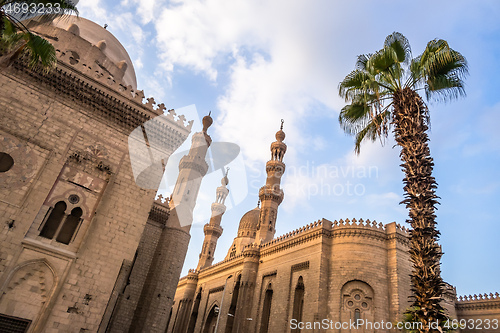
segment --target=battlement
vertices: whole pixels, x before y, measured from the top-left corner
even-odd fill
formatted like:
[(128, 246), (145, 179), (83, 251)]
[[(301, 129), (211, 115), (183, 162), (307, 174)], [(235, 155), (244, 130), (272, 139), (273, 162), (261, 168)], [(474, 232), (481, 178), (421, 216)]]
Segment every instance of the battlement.
[(169, 205), (171, 198), (172, 197), (163, 197), (163, 195), (161, 194), (157, 194), (159, 195), (155, 198), (154, 203), (167, 209), (169, 209)]
[(460, 302), (471, 302), (489, 300), (496, 300), (500, 301), (500, 295), (497, 291), (495, 294), (491, 293), (487, 294), (487, 293), (476, 295), (478, 294), (470, 295), (466, 295), (457, 297), (457, 301)]
[[(124, 85), (121, 81), (115, 80), (113, 76), (105, 72), (98, 66), (91, 66), (83, 63), (72, 57), (71, 53), (62, 52), (61, 50), (57, 49), (56, 54), (57, 59), (69, 67), (71, 67), (92, 79), (111, 89), (118, 92), (127, 99), (133, 101), (138, 105), (156, 115), (163, 115), (166, 108), (163, 103), (157, 104), (153, 97), (145, 98), (144, 91), (142, 90), (134, 90), (131, 85)], [(192, 119), (186, 123), (186, 119), (183, 115), (177, 116), (174, 109), (168, 111), (166, 117), (179, 127), (189, 132), (190, 132), (194, 121)]]
[[(365, 220), (361, 218), (359, 220), (355, 218), (351, 219), (347, 218), (347, 219), (334, 220), (333, 222), (323, 218), (323, 219), (313, 222), (274, 239), (266, 243), (261, 245), (261, 248), (268, 247), (281, 242), (297, 237), (310, 231), (322, 228), (326, 230), (333, 231), (337, 229), (354, 228), (358, 229), (375, 230), (381, 231), (385, 233), (387, 229), (384, 224), (375, 220), (371, 221), (369, 219)], [(396, 223), (396, 230), (397, 230), (405, 234), (409, 233), (409, 229), (401, 225)]]

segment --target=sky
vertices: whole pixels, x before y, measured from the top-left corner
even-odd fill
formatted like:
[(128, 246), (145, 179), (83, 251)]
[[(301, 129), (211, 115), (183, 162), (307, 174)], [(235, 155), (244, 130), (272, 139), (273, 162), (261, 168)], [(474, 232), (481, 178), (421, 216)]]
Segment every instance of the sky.
[[(437, 38), (446, 39), (452, 48), (462, 53), (468, 60), (470, 74), (466, 81), (467, 97), (443, 104), (430, 102), (431, 127), (429, 135), (440, 201), (436, 215), (443, 249), (442, 274), (445, 281), (456, 286), (458, 295), (500, 292), (500, 268), (498, 256), (500, 252), (500, 182), (498, 175), (500, 160), (500, 65), (500, 5), (498, 1), (382, 1), (282, 0), (262, 1), (224, 0), (122, 0), (85, 0), (78, 4), (81, 16), (103, 25), (121, 41), (134, 63), (139, 89), (195, 122), (194, 129), (200, 128), (200, 119), (211, 110), (214, 123), (208, 131), (214, 142), (231, 142), (241, 147), (240, 155), (230, 164), (228, 208), (222, 219), (223, 233), (218, 242), (214, 263), (223, 260), (236, 233), (241, 215), (256, 207), (258, 190), (265, 182), (265, 162), (270, 159), (269, 147), (283, 118), (288, 149), (284, 159), (287, 168), (282, 180), (285, 198), (279, 209), (276, 227), (278, 236), (320, 219), (363, 218), (385, 223), (396, 222), (404, 225), (408, 212), (399, 202), (404, 198), (398, 146), (391, 140), (362, 144), (360, 156), (355, 155), (353, 138), (344, 133), (337, 120), (339, 111), (346, 103), (338, 96), (338, 84), (354, 67), (357, 56), (381, 49), (386, 36), (397, 30), (409, 39), (414, 57), (420, 55), (428, 41)], [(203, 239), (203, 227), (210, 215), (210, 203), (215, 200), (215, 190), (222, 175), (220, 170), (205, 176), (199, 196), (183, 275), (196, 266)]]

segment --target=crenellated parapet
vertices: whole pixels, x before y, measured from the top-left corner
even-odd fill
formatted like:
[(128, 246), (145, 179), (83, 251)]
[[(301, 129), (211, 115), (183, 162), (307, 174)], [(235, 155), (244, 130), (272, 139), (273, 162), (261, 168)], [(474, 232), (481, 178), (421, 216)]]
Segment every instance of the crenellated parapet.
[(487, 293), (476, 295), (478, 294), (459, 296), (457, 297), (457, 301), (460, 302), (470, 302), (488, 300), (495, 300), (500, 301), (500, 295), (497, 291), (495, 294), (491, 293), (487, 294)]
[(480, 315), (484, 319), (488, 318), (500, 320), (500, 296), (498, 292), (494, 293), (490, 293), (467, 295), (457, 297), (456, 304), (456, 308), (457, 314), (459, 318), (476, 318)]
[(330, 238), (349, 237), (359, 237), (376, 239), (381, 241), (385, 241), (391, 237), (396, 236), (399, 241), (406, 244), (408, 243), (409, 230), (405, 227), (399, 224), (393, 223), (395, 232), (391, 232), (388, 226), (393, 224), (385, 225), (380, 222), (355, 218), (351, 219), (346, 219), (334, 220), (333, 222), (326, 219), (319, 220), (306, 225), (276, 238), (268, 242), (261, 245), (261, 253), (265, 255), (286, 249), (295, 246), (322, 236)]
[(169, 202), (170, 198), (168, 197), (163, 197), (160, 193), (157, 198), (156, 197), (149, 213), (148, 219), (157, 223), (164, 225), (168, 219), (170, 213)]

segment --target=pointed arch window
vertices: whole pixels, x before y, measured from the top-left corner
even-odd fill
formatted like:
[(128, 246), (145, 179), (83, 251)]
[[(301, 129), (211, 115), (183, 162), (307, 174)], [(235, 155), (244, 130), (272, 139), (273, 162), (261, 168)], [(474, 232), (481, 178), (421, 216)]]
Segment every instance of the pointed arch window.
[(268, 333), (269, 324), (271, 311), (273, 292), (271, 284), (270, 283), (265, 293), (263, 308), (260, 333)]
[(41, 230), (39, 235), (44, 238), (53, 239), (60, 243), (68, 245), (73, 239), (82, 221), (83, 210), (79, 206), (72, 209), (70, 214), (66, 215), (67, 204), (63, 201), (58, 201), (51, 210)]
[(193, 333), (194, 331), (198, 315), (202, 294), (202, 289), (200, 288), (194, 303), (193, 308), (190, 319), (187, 331), (187, 333)]
[(360, 309), (355, 309), (354, 314), (354, 321), (356, 326), (360, 325), (359, 324), (360, 319), (361, 321), (361, 313)]
[(40, 233), (40, 236), (51, 239), (54, 237), (59, 227), (59, 226), (65, 215), (65, 211), (67, 206), (64, 201), (59, 201), (52, 209), (49, 216), (46, 221)]
[[(305, 291), (304, 284), (302, 276), (300, 276), (297, 283), (295, 290), (294, 297), (293, 309), (292, 313), (293, 319), (297, 319), (297, 322), (302, 322), (302, 317), (304, 301), (304, 293)], [(297, 328), (293, 330), (292, 329), (292, 333), (297, 333), (301, 332), (301, 330)]]
[(236, 256), (236, 245), (233, 245), (233, 249), (232, 247), (230, 254), (230, 258), (232, 258)]
[(80, 207), (75, 207), (77, 208), (72, 209), (71, 213), (66, 219), (56, 239), (59, 242), (65, 244), (69, 244), (73, 237), (80, 223), (83, 212)]
[(228, 312), (228, 317), (226, 325), (225, 333), (232, 333), (235, 319), (235, 317), (238, 301), (239, 292), (241, 280), (241, 275), (239, 275), (234, 286), (233, 292), (230, 305)]

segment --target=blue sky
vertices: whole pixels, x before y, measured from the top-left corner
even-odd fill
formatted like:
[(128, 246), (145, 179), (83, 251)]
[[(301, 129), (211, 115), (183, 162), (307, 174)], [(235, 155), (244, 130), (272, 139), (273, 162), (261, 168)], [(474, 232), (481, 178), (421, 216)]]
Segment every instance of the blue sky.
[[(500, 160), (500, 93), (500, 22), (500, 3), (496, 1), (346, 1), (286, 1), (198, 0), (184, 1), (122, 0), (90, 0), (79, 3), (80, 15), (107, 27), (124, 45), (134, 63), (139, 87), (148, 96), (195, 119), (211, 110), (215, 122), (209, 132), (215, 141), (237, 143), (241, 148), (240, 162), (246, 167), (229, 173), (232, 206), (223, 217), (224, 232), (218, 243), (215, 261), (223, 260), (234, 236), (241, 216), (256, 206), (258, 188), (264, 184), (264, 165), (270, 156), (269, 147), (283, 117), (288, 151), (284, 160), (288, 168), (282, 181), (286, 197), (278, 212), (277, 236), (319, 219), (363, 218), (388, 223), (394, 221), (403, 224), (408, 214), (399, 203), (402, 199), (402, 174), (400, 170), (399, 150), (390, 139), (382, 146), (379, 142), (363, 144), (360, 156), (354, 155), (352, 138), (344, 134), (337, 121), (338, 113), (344, 103), (337, 93), (338, 83), (353, 69), (357, 55), (380, 49), (386, 36), (394, 31), (402, 32), (410, 41), (414, 56), (420, 54), (429, 40), (441, 37), (469, 60), (470, 74), (466, 82), (467, 97), (447, 104), (430, 103), (431, 120), (430, 145), (435, 162), (435, 176), (439, 185), (437, 193), (441, 198), (437, 218), (443, 248), (442, 271), (444, 280), (456, 286), (459, 295), (499, 291), (500, 182), (498, 175)], [(203, 236), (203, 225), (215, 196), (216, 182), (207, 181), (201, 191), (196, 213), (197, 221), (191, 229), (192, 238), (183, 272), (196, 267)]]

